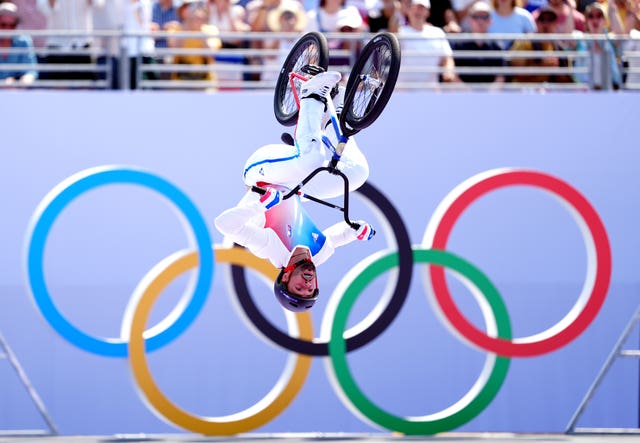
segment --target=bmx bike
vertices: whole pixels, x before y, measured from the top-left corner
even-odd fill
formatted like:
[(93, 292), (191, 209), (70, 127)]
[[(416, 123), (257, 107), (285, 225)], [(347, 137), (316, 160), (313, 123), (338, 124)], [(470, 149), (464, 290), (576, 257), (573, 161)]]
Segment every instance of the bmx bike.
[[(283, 199), (300, 196), (312, 201), (343, 211), (345, 222), (355, 229), (359, 229), (359, 224), (349, 219), (349, 186), (348, 177), (337, 168), (346, 144), (350, 138), (361, 130), (369, 126), (378, 118), (389, 101), (397, 80), (401, 59), (400, 46), (396, 36), (385, 31), (377, 34), (365, 44), (359, 54), (347, 80), (344, 102), (342, 112), (338, 115), (332, 100), (328, 100), (327, 104), (331, 125), (338, 141), (336, 147), (327, 136), (323, 136), (323, 143), (332, 154), (329, 165), (316, 168), (296, 186), (283, 195)], [(318, 32), (309, 32), (301, 37), (293, 46), (283, 64), (276, 83), (274, 97), (274, 111), (277, 121), (286, 127), (296, 125), (299, 110), (301, 85), (309, 79), (308, 67), (314, 65), (326, 70), (328, 66), (329, 52), (326, 37)], [(343, 207), (301, 192), (304, 186), (322, 171), (340, 176), (344, 183), (344, 194)], [(285, 143), (293, 144), (293, 139), (288, 133), (284, 133), (282, 138)], [(265, 192), (264, 188), (253, 186), (252, 190), (261, 194)]]

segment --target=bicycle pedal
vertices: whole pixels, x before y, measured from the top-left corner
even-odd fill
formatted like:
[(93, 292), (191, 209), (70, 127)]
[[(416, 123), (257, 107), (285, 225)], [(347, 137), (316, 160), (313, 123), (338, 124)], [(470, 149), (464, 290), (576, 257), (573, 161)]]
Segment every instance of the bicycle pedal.
[(301, 67), (300, 71), (306, 74), (313, 76), (314, 76), (327, 71), (325, 69), (317, 65), (313, 64), (308, 64)]

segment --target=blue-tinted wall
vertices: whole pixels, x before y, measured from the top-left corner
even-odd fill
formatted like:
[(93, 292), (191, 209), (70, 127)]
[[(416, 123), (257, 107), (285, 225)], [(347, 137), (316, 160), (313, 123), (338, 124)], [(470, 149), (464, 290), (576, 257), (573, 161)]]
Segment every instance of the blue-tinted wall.
[[(279, 141), (281, 129), (273, 117), (270, 94), (110, 93), (8, 91), (0, 93), (2, 211), (0, 235), (0, 330), (13, 349), (62, 434), (171, 433), (177, 428), (155, 416), (140, 398), (126, 358), (108, 358), (77, 348), (52, 329), (33, 302), (26, 272), (26, 246), (34, 214), (44, 198), (65, 179), (88, 168), (111, 164), (139, 168), (166, 180), (185, 193), (202, 214), (214, 243), (223, 242), (212, 219), (242, 196), (241, 168), (247, 155), (262, 144)], [(590, 202), (607, 230), (612, 260), (611, 281), (605, 303), (587, 330), (561, 349), (537, 356), (512, 359), (504, 384), (489, 405), (459, 431), (562, 432), (640, 301), (638, 210), (639, 189), (636, 94), (479, 94), (397, 93), (379, 120), (356, 137), (371, 166), (370, 184), (382, 192), (400, 214), (412, 244), (419, 245), (436, 207), (455, 187), (479, 173), (497, 168), (522, 167), (549, 174), (569, 184)], [(157, 191), (139, 186), (116, 184), (94, 188), (73, 199), (56, 218), (47, 237), (42, 270), (55, 307), (75, 327), (91, 336), (119, 338), (127, 304), (144, 274), (167, 256), (191, 245), (183, 221)], [(477, 199), (456, 222), (446, 248), (478, 267), (494, 283), (506, 305), (514, 337), (532, 336), (557, 324), (574, 306), (583, 287), (589, 261), (582, 234), (569, 209), (552, 195), (530, 186), (508, 186)], [(224, 416), (242, 411), (262, 399), (273, 387), (285, 367), (288, 354), (255, 332), (238, 313), (230, 291), (228, 266), (215, 265), (213, 287), (199, 316), (174, 342), (148, 355), (150, 368), (161, 390), (174, 402), (197, 416)], [(397, 318), (378, 339), (347, 357), (352, 373), (363, 392), (382, 409), (400, 416), (422, 416), (446, 409), (464, 395), (478, 378), (487, 354), (460, 342), (439, 320), (426, 297), (420, 266), (416, 266), (407, 299)], [(363, 421), (342, 404), (330, 382), (322, 358), (315, 358), (301, 391), (283, 412), (254, 432), (370, 432), (379, 429)], [(578, 424), (582, 426), (638, 427), (638, 361), (627, 359), (616, 362)], [(381, 227), (374, 242), (347, 245), (320, 269), (321, 300), (312, 313), (315, 337), (319, 337), (326, 306), (346, 272), (374, 253), (396, 247), (382, 215), (356, 194), (351, 214)], [(41, 420), (9, 365), (0, 360), (0, 429), (41, 427)], [(251, 295), (269, 320), (286, 331), (285, 317), (270, 297), (267, 284), (250, 275)], [(349, 325), (360, 322), (377, 303), (387, 281), (395, 283), (389, 273), (375, 280), (356, 303)], [(459, 280), (450, 275), (446, 279), (462, 312), (484, 331), (479, 307)], [(183, 276), (172, 283), (152, 313), (154, 321), (164, 318), (190, 284)], [(312, 207), (321, 225), (332, 223), (342, 215), (329, 209)], [(636, 328), (627, 347), (639, 346)]]

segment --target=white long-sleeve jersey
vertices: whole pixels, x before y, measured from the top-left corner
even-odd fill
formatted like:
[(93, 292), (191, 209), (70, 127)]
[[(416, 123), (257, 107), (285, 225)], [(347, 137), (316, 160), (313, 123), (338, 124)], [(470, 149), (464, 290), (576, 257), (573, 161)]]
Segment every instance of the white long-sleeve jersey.
[(236, 206), (221, 213), (215, 220), (216, 228), (230, 240), (249, 249), (256, 256), (267, 259), (275, 266), (279, 268), (287, 266), (292, 250), (299, 246), (307, 247), (311, 252), (312, 260), (317, 267), (332, 255), (336, 248), (356, 240), (356, 231), (343, 221), (321, 231), (315, 225), (306, 212), (297, 195), (266, 211), (259, 200), (259, 194), (249, 191)]

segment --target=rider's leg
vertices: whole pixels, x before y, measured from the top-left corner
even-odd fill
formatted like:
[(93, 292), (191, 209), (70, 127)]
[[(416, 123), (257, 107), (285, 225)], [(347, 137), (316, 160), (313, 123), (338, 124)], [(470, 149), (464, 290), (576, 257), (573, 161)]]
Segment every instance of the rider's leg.
[(302, 85), (300, 97), (300, 108), (295, 136), (298, 145), (302, 155), (312, 155), (316, 157), (320, 154), (323, 160), (325, 157), (324, 148), (322, 144), (322, 123), (323, 117), (327, 109), (327, 101), (331, 99), (330, 95), (332, 88), (341, 80), (341, 73), (330, 71), (319, 74), (312, 78)]
[[(333, 98), (332, 99), (335, 111), (336, 116), (339, 118), (343, 108), (346, 91), (346, 87), (340, 83), (336, 89), (335, 95), (332, 93)], [(326, 132), (330, 134), (336, 131), (331, 127), (332, 123), (329, 112), (325, 112), (323, 116), (322, 123), (322, 127)], [(335, 144), (332, 146), (336, 146)]]
[(300, 109), (296, 134), (296, 146), (276, 144), (263, 146), (251, 155), (247, 161), (243, 173), (244, 182), (249, 186), (262, 182), (281, 185), (292, 188), (298, 184), (315, 169), (324, 164), (328, 154), (322, 143), (321, 119), (325, 109), (326, 100), (330, 99), (330, 90), (340, 79), (341, 75), (336, 72), (325, 72), (317, 75), (304, 84), (301, 92)]

